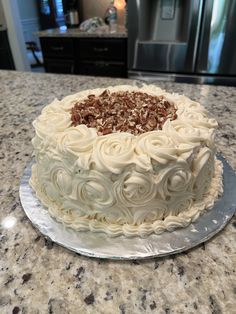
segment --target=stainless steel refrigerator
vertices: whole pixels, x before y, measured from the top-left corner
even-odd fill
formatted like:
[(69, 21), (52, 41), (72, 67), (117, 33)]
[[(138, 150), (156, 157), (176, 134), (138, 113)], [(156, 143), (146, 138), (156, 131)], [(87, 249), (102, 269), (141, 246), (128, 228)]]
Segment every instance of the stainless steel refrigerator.
[(128, 0), (128, 59), (129, 77), (150, 80), (161, 79), (165, 78), (176, 81), (194, 82), (201, 83), (211, 83), (231, 85), (236, 85), (236, 0)]

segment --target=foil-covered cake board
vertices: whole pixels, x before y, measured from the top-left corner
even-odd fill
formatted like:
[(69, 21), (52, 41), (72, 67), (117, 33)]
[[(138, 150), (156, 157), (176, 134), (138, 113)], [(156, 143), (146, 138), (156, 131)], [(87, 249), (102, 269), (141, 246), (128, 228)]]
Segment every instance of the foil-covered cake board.
[(20, 188), (20, 195), (21, 203), (26, 214), (36, 228), (38, 228), (42, 234), (60, 245), (80, 254), (92, 257), (112, 259), (124, 259), (128, 260), (135, 259), (140, 259), (163, 256), (182, 252), (194, 247), (208, 240), (221, 230), (227, 224), (234, 214), (236, 206), (236, 175), (233, 170), (227, 162), (222, 156), (217, 157), (223, 162), (224, 170), (223, 176), (224, 192), (221, 198), (217, 200), (213, 208), (202, 215), (194, 222), (187, 227), (178, 229), (172, 232), (167, 231), (159, 235), (152, 234), (146, 238), (135, 237), (129, 238), (122, 236), (112, 238), (103, 233), (83, 232), (78, 232), (69, 228), (58, 222), (50, 216), (46, 208), (42, 205), (29, 185), (29, 181), (31, 174), (31, 162), (26, 168), (21, 181)]

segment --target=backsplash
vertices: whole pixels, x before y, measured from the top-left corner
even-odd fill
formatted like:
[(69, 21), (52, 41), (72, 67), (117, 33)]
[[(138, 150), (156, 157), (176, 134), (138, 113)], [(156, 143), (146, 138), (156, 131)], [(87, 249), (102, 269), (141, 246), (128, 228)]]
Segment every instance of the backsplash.
[[(106, 10), (111, 2), (111, 0), (103, 0), (99, 1), (95, 0), (83, 0), (82, 3), (82, 13), (81, 15), (83, 20), (96, 16), (104, 18)], [(118, 10), (118, 24), (123, 25), (124, 25), (124, 10)]]

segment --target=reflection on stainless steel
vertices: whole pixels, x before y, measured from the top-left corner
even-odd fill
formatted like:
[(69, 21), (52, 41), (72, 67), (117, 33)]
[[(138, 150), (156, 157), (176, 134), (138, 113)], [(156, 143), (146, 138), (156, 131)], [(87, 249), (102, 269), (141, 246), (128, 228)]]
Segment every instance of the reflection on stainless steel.
[(129, 20), (128, 27), (129, 37), (128, 35), (129, 48), (128, 55), (129, 68), (133, 70), (160, 71), (192, 71), (194, 67), (196, 46), (196, 37), (198, 36), (201, 12), (202, 1), (197, 0), (189, 1), (178, 0), (174, 1), (168, 0), (142, 0), (138, 1), (129, 1), (129, 12), (133, 13), (128, 15)]
[(129, 78), (144, 81), (150, 83), (155, 82), (159, 80), (163, 80), (163, 79), (168, 81), (184, 83), (185, 82), (197, 84), (208, 84), (227, 85), (231, 85), (236, 86), (236, 76), (222, 76), (200, 75), (195, 74), (197, 73), (189, 74), (174, 73), (158, 72), (135, 71), (134, 71), (129, 71)]
[(208, 53), (208, 72), (214, 73), (217, 72), (218, 66), (219, 68), (220, 58), (221, 53), (222, 55), (222, 50), (225, 37), (226, 19), (226, 14), (228, 9), (229, 1), (228, 2), (220, 1), (216, 0), (213, 4), (212, 16), (210, 33), (210, 37)]
[[(201, 76), (198, 82), (236, 85), (235, 81), (236, 77), (236, 61), (235, 54), (236, 44), (235, 40), (236, 36), (236, 0), (229, 1), (217, 0), (194, 0), (190, 1), (184, 0), (136, 0), (128, 2), (128, 12), (133, 12), (128, 17), (128, 61), (129, 73), (136, 72), (150, 72), (160, 74), (170, 73), (178, 76), (180, 74), (185, 81), (192, 81), (192, 75)], [(204, 79), (205, 75), (210, 77)], [(233, 78), (231, 81), (227, 77)]]
[(236, 205), (236, 176), (233, 170), (228, 164), (224, 158), (220, 157), (224, 165), (224, 194), (215, 204), (214, 208), (207, 212), (186, 228), (179, 229), (172, 232), (165, 232), (160, 235), (152, 235), (146, 238), (135, 237), (131, 238), (126, 238), (123, 236), (112, 238), (103, 233), (81, 232), (77, 232), (55, 221), (49, 214), (36, 197), (28, 182), (31, 175), (31, 164), (26, 168), (20, 186), (20, 196), (21, 202), (26, 214), (36, 228), (38, 228), (42, 233), (53, 241), (71, 250), (83, 255), (100, 258), (119, 259), (137, 259), (168, 255), (178, 253), (189, 249), (209, 239), (224, 227), (234, 214)]
[(235, 56), (236, 44), (235, 40), (236, 38), (236, 0), (229, 1), (215, 0), (208, 0), (205, 4), (202, 26), (202, 33), (199, 45), (199, 49), (198, 60), (196, 68), (196, 72), (201, 73), (205, 73), (227, 75), (236, 75), (236, 60)]
[(2, 228), (9, 229), (15, 226), (15, 225), (17, 221), (17, 219), (13, 216), (7, 216), (1, 221), (0, 225)]

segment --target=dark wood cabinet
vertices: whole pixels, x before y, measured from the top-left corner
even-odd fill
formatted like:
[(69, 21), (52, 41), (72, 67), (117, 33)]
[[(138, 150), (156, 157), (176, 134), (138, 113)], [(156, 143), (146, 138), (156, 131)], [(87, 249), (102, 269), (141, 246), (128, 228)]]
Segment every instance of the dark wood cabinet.
[(81, 59), (102, 60), (111, 60), (115, 61), (118, 60), (124, 62), (126, 59), (127, 50), (126, 43), (126, 39), (120, 38), (87, 38), (85, 39), (80, 39), (75, 42), (76, 43), (75, 47), (77, 56)]
[(75, 54), (76, 58), (75, 67), (75, 74), (95, 75), (99, 76), (122, 77), (127, 77), (127, 42), (125, 38), (83, 38), (75, 40)]
[(56, 60), (51, 59), (47, 59), (44, 63), (45, 68), (46, 72), (53, 73), (73, 74), (75, 73), (74, 70), (74, 62), (75, 61), (71, 60), (56, 59)]
[(120, 62), (102, 61), (80, 61), (82, 62), (77, 62), (75, 73), (78, 74), (86, 75), (103, 76), (114, 77), (118, 77), (122, 78), (127, 77), (127, 70), (124, 64)]
[(14, 70), (15, 68), (11, 52), (8, 40), (7, 32), (6, 30), (2, 30), (1, 32), (0, 30), (0, 69), (5, 69)]
[(75, 74), (74, 73), (75, 64), (74, 59), (74, 41), (70, 38), (51, 38), (45, 37), (47, 38), (40, 38), (40, 41), (42, 49), (44, 60), (44, 64), (46, 72), (53, 73)]
[(127, 38), (74, 38), (52, 37), (41, 37), (40, 40), (43, 53), (46, 72), (57, 73), (64, 73), (99, 76), (122, 77), (127, 77)]
[(45, 38), (41, 39), (41, 45), (43, 53), (44, 58), (48, 59), (49, 58), (57, 59), (61, 58), (66, 59), (74, 59), (74, 44), (72, 39), (70, 38)]

